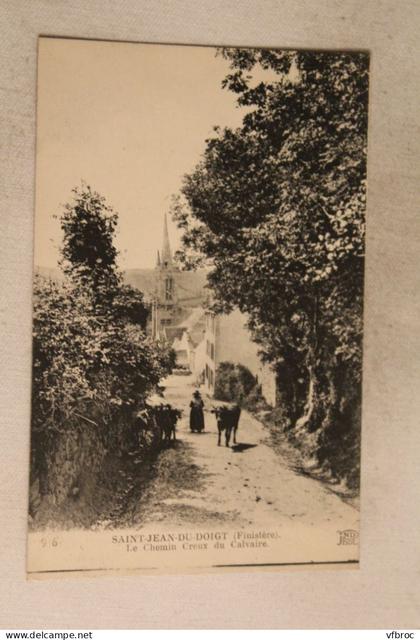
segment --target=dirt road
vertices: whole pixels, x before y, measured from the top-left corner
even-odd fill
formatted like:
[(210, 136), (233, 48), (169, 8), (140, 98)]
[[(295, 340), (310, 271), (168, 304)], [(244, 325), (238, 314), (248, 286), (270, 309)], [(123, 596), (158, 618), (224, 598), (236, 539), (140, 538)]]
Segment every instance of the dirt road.
[[(166, 387), (165, 396), (168, 402), (184, 411), (183, 416), (177, 427), (177, 443), (161, 453), (155, 465), (154, 476), (132, 514), (133, 522), (142, 526), (157, 525), (161, 528), (166, 526), (204, 525), (208, 527), (234, 522), (236, 527), (280, 525), (298, 521), (303, 524), (317, 527), (333, 522), (338, 529), (357, 528), (359, 512), (316, 480), (298, 474), (270, 447), (267, 428), (246, 412), (242, 412), (237, 439), (239, 444), (230, 448), (217, 445), (217, 430), (214, 415), (207, 411), (205, 415), (206, 427), (204, 434), (190, 433), (188, 424), (189, 412), (188, 408), (193, 389), (192, 380), (183, 376), (172, 376), (164, 382)], [(206, 402), (206, 410), (211, 409), (211, 399)]]

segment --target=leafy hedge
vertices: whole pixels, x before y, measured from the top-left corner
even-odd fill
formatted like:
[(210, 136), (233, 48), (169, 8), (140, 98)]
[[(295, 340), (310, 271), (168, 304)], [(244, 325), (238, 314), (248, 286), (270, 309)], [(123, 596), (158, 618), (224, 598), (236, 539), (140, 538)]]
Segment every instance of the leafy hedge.
[(122, 284), (122, 278), (114, 263), (115, 253), (112, 242), (116, 216), (104, 203), (103, 199), (88, 188), (75, 191), (74, 204), (66, 206), (62, 221), (64, 234), (62, 267), (64, 278), (58, 283), (36, 275), (34, 283), (32, 423), (31, 486), (31, 515), (35, 520), (45, 502), (51, 507), (69, 509), (69, 504), (95, 502), (94, 495), (104, 483), (104, 470), (105, 459), (122, 457), (130, 452), (140, 454), (140, 463), (157, 444), (158, 438), (143, 439), (136, 427), (136, 415), (145, 405), (148, 395), (154, 391), (160, 379), (170, 372), (175, 362), (174, 353), (164, 345), (153, 342), (144, 332), (148, 312), (141, 293)]
[(228, 361), (219, 363), (216, 371), (214, 395), (215, 399), (229, 402), (234, 402), (250, 410), (256, 410), (260, 408), (266, 407), (266, 403), (262, 395), (261, 388), (256, 378), (248, 368), (240, 364), (234, 364)]

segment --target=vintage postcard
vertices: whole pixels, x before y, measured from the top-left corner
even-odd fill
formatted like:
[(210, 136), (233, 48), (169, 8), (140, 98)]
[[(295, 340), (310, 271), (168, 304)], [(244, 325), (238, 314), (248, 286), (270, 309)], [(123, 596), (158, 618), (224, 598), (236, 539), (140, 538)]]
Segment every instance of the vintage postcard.
[(354, 568), (358, 563), (364, 252), (369, 57), (367, 52), (198, 47), (43, 38), (39, 39), (33, 336), (33, 368), (28, 553), (27, 570), (32, 578), (64, 572), (180, 572), (321, 567)]

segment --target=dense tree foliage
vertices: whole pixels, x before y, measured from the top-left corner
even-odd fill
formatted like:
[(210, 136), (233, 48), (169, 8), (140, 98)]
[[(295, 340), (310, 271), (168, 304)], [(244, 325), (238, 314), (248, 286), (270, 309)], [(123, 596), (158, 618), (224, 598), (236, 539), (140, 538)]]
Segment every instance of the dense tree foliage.
[(235, 403), (242, 407), (254, 411), (261, 409), (266, 409), (268, 406), (262, 395), (261, 386), (258, 382), (258, 380), (246, 366), (227, 361), (223, 361), (218, 364), (215, 379), (215, 383), (214, 396), (216, 400)]
[[(235, 129), (216, 129), (214, 136), (207, 141), (203, 158), (194, 171), (185, 177), (181, 195), (174, 203), (173, 216), (183, 230), (184, 253), (180, 256), (188, 266), (204, 257), (212, 267), (210, 281), (215, 297), (215, 307), (223, 311), (236, 307), (248, 314), (255, 339), (260, 343), (263, 357), (275, 366), (291, 425), (306, 451), (336, 475), (343, 463), (334, 464), (345, 448), (353, 458), (357, 447), (360, 400), (362, 313), (367, 125), (368, 57), (364, 53), (287, 52), (226, 49), (220, 52), (229, 62), (231, 70), (223, 85), (236, 94), (238, 103), (246, 110), (242, 127)], [(256, 81), (264, 73), (269, 79)]]
[(215, 398), (220, 400), (229, 402), (234, 401), (241, 405), (257, 384), (257, 381), (249, 369), (242, 365), (225, 361), (219, 363), (216, 374), (215, 391)]
[(81, 188), (74, 188), (72, 202), (65, 204), (62, 214), (58, 216), (63, 234), (63, 241), (61, 249), (61, 266), (65, 274), (83, 281), (92, 281), (95, 287), (113, 285), (118, 281), (117, 264), (116, 266), (117, 251), (114, 245), (114, 237), (117, 225), (118, 216), (106, 203), (104, 198), (97, 193), (92, 191), (89, 185), (83, 184)]
[[(46, 282), (37, 277), (35, 284), (34, 335), (35, 342), (34, 367), (43, 374), (35, 377), (36, 384), (47, 376), (45, 392), (68, 398), (73, 397), (76, 402), (87, 395), (93, 398), (101, 393), (101, 382), (104, 386), (104, 396), (101, 401), (116, 404), (126, 403), (135, 405), (144, 401), (145, 395), (153, 389), (170, 364), (172, 356), (151, 341), (144, 332), (148, 312), (144, 304), (142, 293), (124, 284), (116, 263), (117, 252), (113, 243), (118, 216), (105, 202), (102, 197), (87, 186), (73, 190), (73, 201), (65, 206), (60, 220), (63, 231), (62, 258), (61, 263), (65, 276), (64, 283)], [(35, 399), (43, 397), (43, 392), (34, 394)]]

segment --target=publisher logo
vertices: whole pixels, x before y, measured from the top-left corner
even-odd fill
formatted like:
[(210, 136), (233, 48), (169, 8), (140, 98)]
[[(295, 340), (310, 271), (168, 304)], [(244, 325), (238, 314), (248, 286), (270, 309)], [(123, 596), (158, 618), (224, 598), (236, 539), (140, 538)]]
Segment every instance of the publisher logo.
[(358, 544), (359, 538), (359, 532), (355, 530), (351, 529), (347, 529), (343, 530), (338, 530), (337, 532), (339, 536), (338, 540), (337, 545), (354, 545)]

